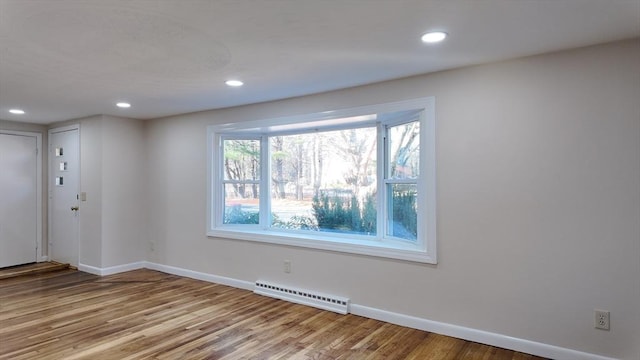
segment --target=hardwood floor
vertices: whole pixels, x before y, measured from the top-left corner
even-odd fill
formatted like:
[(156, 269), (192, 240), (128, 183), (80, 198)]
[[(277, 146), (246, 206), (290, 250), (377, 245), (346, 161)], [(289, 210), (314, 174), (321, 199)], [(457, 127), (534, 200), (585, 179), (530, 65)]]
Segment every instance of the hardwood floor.
[(70, 267), (69, 264), (64, 264), (53, 262), (43, 262), (39, 263), (35, 263), (24, 265), (0, 268), (0, 280), (26, 275), (32, 275), (38, 273), (43, 273), (62, 270)]
[(252, 292), (149, 270), (139, 270), (103, 277), (67, 269), (59, 271), (0, 280), (0, 359), (93, 359), (312, 359), (316, 360), (351, 359), (542, 359), (533, 356), (403, 327), (352, 315), (342, 315), (257, 295)]

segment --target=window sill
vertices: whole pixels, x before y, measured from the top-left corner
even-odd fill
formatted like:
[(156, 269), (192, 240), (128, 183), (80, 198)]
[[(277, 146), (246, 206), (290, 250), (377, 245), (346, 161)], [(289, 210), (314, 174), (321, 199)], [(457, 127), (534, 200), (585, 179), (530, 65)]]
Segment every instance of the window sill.
[(206, 236), (231, 239), (283, 245), (363, 255), (386, 258), (404, 260), (414, 262), (433, 264), (437, 263), (436, 259), (417, 245), (396, 241), (360, 240), (353, 241), (346, 238), (340, 238), (323, 235), (294, 233), (271, 231), (249, 230), (245, 229), (239, 230), (232, 227), (226, 227), (209, 230)]

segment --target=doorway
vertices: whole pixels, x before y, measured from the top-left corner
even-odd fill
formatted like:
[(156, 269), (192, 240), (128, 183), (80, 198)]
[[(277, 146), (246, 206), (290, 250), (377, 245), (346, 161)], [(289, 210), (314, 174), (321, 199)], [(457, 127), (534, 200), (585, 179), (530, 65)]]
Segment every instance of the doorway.
[(79, 240), (78, 236), (79, 228), (79, 168), (80, 164), (79, 153), (79, 125), (50, 129), (49, 134), (49, 255), (51, 260), (62, 263), (67, 263), (77, 268), (79, 261)]
[(42, 241), (42, 157), (40, 150), (42, 142), (42, 135), (38, 133), (0, 130), (0, 268), (39, 261), (39, 248)]

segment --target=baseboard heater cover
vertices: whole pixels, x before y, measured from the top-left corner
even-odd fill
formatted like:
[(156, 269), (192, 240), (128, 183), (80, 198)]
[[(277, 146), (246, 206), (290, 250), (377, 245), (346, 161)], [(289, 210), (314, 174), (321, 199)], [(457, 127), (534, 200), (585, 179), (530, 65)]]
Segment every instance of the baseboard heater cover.
[(337, 296), (324, 294), (309, 290), (294, 288), (287, 286), (270, 283), (262, 281), (256, 281), (254, 289), (254, 293), (279, 299), (296, 303), (310, 306), (346, 315), (349, 311), (350, 299)]

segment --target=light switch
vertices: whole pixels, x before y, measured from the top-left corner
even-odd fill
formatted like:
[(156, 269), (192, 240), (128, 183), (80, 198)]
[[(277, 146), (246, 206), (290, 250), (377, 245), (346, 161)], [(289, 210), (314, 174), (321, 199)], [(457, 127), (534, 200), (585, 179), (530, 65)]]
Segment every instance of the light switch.
[(86, 192), (81, 192), (80, 196), (80, 200), (82, 201), (86, 201)]

